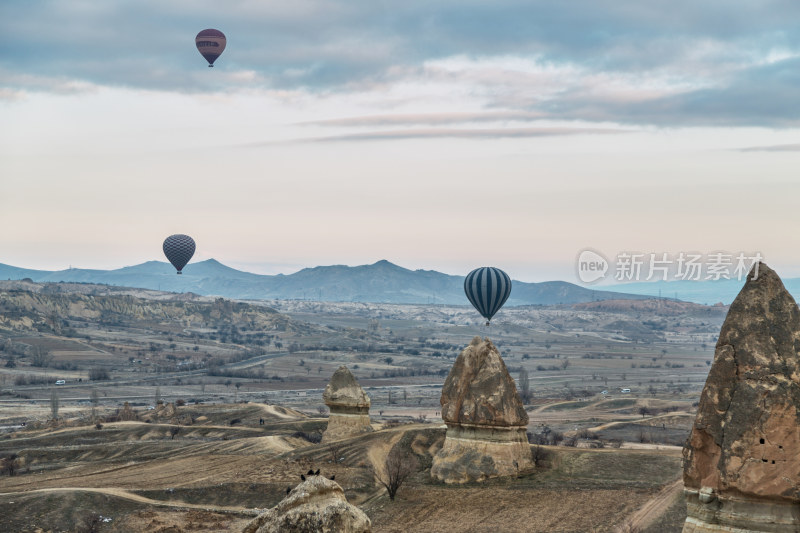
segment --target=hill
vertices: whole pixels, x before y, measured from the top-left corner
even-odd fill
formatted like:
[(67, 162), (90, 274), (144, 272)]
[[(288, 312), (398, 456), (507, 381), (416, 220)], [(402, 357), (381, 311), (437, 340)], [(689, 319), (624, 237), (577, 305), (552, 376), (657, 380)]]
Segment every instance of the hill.
[(120, 290), (105, 290), (105, 286), (84, 284), (76, 286), (88, 289), (84, 292), (70, 290), (77, 285), (46, 284), (0, 281), (0, 331), (36, 331), (59, 334), (70, 328), (71, 321), (89, 322), (104, 325), (146, 326), (160, 330), (180, 332), (189, 327), (206, 328), (216, 324), (246, 324), (263, 331), (276, 331), (312, 334), (319, 329), (295, 320), (268, 307), (216, 299), (204, 298), (191, 294), (132, 295)]
[[(687, 280), (626, 283), (602, 287), (609, 289), (613, 289), (631, 294), (647, 295), (651, 297), (663, 296), (706, 305), (713, 305), (719, 303), (730, 304), (739, 292), (744, 284), (744, 279), (721, 279), (719, 280), (705, 280), (691, 281)], [(788, 278), (783, 280), (784, 285), (797, 301), (800, 296), (800, 278)]]
[[(176, 292), (189, 292), (235, 299), (307, 299), (321, 301), (338, 301), (388, 303), (429, 303), (459, 305), (468, 304), (463, 292), (463, 276), (450, 275), (431, 270), (410, 270), (384, 260), (372, 264), (352, 267), (343, 265), (321, 266), (304, 269), (290, 275), (261, 275), (236, 270), (212, 259), (187, 265), (182, 276), (176, 276), (173, 268), (168, 263), (153, 261), (113, 270), (71, 269), (59, 271), (46, 271), (26, 269), (0, 264), (0, 279), (17, 280), (28, 278), (37, 282), (59, 282), (92, 283)], [(530, 283), (515, 281), (508, 305), (556, 305), (614, 299), (644, 299), (648, 296), (584, 288), (574, 284), (561, 281)]]

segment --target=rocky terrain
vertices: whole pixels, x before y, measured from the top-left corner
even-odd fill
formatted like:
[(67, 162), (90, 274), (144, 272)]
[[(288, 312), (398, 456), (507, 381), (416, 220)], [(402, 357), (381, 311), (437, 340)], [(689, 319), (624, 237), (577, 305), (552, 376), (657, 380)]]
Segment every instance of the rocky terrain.
[(800, 311), (776, 273), (761, 263), (756, 280), (751, 275), (733, 303), (720, 333), (714, 360), (702, 395), (693, 429), (684, 451), (685, 462), (684, 477), (689, 513), (684, 533), (727, 531), (787, 532), (800, 530), (800, 377)]
[[(613, 531), (630, 520), (647, 533), (678, 533), (686, 517), (685, 502), (672, 489), (679, 476), (680, 445), (685, 441), (712, 353), (701, 344), (714, 342), (722, 319), (717, 309), (609, 302), (603, 309), (576, 309), (571, 306), (511, 308), (489, 329), (466, 306), (372, 304), (301, 301), (247, 302), (78, 283), (58, 283), (0, 282), (0, 462), (15, 475), (0, 474), (0, 502), (13, 531), (143, 531), (150, 532), (239, 531), (258, 514), (278, 504), (310, 468), (334, 477), (350, 503), (368, 514), (374, 531), (518, 531), (521, 523), (537, 531)], [(497, 359), (487, 348), (485, 362), (493, 371), (470, 378), (462, 365), (457, 381), (495, 389), (506, 406), (511, 383), (520, 390), (525, 369), (529, 383), (524, 431), (519, 411), (496, 406), (445, 421), (441, 400), (443, 385), (463, 349), (478, 332), (491, 336)], [(355, 404), (344, 408), (364, 409), (368, 397), (370, 431), (319, 442), (335, 415), (327, 416), (324, 391), (342, 364), (352, 373)], [(473, 483), (445, 483), (431, 475), (434, 459), (444, 447), (448, 424), (452, 443), (469, 441), (478, 459)], [(536, 468), (520, 470), (518, 456), (507, 460), (517, 474), (495, 477), (480, 457), (503, 457), (501, 436), (520, 432)], [(392, 501), (380, 481), (393, 451), (415, 465)], [(480, 395), (465, 389), (454, 395), (480, 406)], [(498, 384), (484, 378), (502, 368), (507, 373)], [(518, 500), (536, 500), (536, 507), (516, 507)], [(58, 334), (50, 317), (57, 313), (62, 321)], [(483, 418), (490, 426), (469, 427)]]
[(245, 323), (261, 330), (293, 331), (299, 333), (310, 333), (312, 329), (308, 325), (294, 321), (270, 308), (226, 300), (205, 298), (190, 294), (170, 294), (113, 289), (101, 286), (72, 284), (42, 284), (0, 281), (0, 328), (12, 330), (29, 330), (50, 331), (61, 334), (69, 320), (89, 321), (110, 325), (134, 322), (146, 323), (175, 321), (187, 328), (206, 328), (221, 322), (230, 323)]
[(432, 477), (448, 483), (461, 483), (481, 481), (494, 477), (515, 476), (532, 468), (533, 464), (526, 434), (528, 417), (515, 385), (496, 347), (488, 340), (475, 337), (470, 344), (457, 358), (443, 386), (441, 400), (442, 418), (447, 426), (446, 438), (442, 449), (434, 456), (431, 472)]
[(372, 431), (369, 414), (370, 399), (346, 366), (342, 365), (335, 372), (323, 393), (323, 400), (330, 410), (327, 428), (323, 436), (323, 442), (328, 442), (358, 435), (358, 434)]
[(341, 486), (335, 482), (320, 475), (309, 474), (308, 478), (288, 493), (286, 498), (279, 503), (275, 507), (260, 515), (244, 528), (242, 533), (372, 533), (371, 522), (367, 515), (357, 507), (348, 503)]

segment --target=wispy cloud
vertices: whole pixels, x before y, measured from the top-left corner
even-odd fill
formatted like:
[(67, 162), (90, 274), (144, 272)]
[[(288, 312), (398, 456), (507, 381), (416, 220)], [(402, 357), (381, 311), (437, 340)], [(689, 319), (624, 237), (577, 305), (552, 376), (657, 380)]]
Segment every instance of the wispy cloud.
[[(670, 0), (637, 1), (581, 0), (562, 2), (517, 0), (442, 2), (415, 0), (393, 5), (357, 0), (301, 0), (285, 3), (237, 1), (209, 5), (190, 1), (120, 0), (115, 2), (10, 0), (0, 4), (0, 28), (11, 49), (0, 58), (2, 94), (15, 96), (19, 91), (56, 91), (103, 86), (182, 92), (280, 90), (305, 91), (314, 94), (369, 92), (380, 94), (399, 84), (438, 84), (471, 95), (476, 106), (560, 119), (660, 125), (734, 125), (795, 126), (800, 118), (798, 87), (800, 36), (793, 23), (800, 18), (800, 4), (794, 0), (767, 0), (762, 2)], [(214, 70), (206, 69), (192, 42), (197, 30), (215, 26), (228, 34), (228, 47)], [(448, 124), (449, 118), (419, 117), (419, 124)], [(462, 67), (452, 68), (452, 58), (464, 58)], [(371, 119), (391, 124), (391, 116)]]
[(378, 130), (355, 133), (346, 133), (334, 135), (302, 138), (298, 138), (286, 141), (271, 141), (259, 143), (249, 143), (241, 146), (250, 147), (258, 147), (285, 144), (347, 142), (380, 141), (415, 139), (442, 139), (446, 138), (463, 139), (492, 139), (554, 137), (576, 135), (614, 135), (630, 133), (634, 130), (606, 128), (565, 128), (553, 127), (551, 128), (416, 128), (385, 130)]
[(496, 122), (527, 122), (546, 118), (546, 114), (539, 112), (511, 111), (487, 111), (471, 113), (458, 112), (448, 113), (416, 113), (346, 117), (334, 119), (320, 120), (301, 123), (301, 125), (310, 125), (334, 127), (388, 126), (405, 125), (433, 125)]
[(763, 146), (759, 146), (744, 148), (739, 149), (738, 151), (745, 152), (800, 152), (800, 144), (785, 144), (783, 145)]

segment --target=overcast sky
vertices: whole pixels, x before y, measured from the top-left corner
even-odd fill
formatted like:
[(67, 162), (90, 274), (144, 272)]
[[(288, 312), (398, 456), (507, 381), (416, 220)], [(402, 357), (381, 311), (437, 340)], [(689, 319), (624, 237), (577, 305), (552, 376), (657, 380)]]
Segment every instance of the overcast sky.
[[(0, 5), (3, 51), (0, 58), (0, 262), (30, 268), (116, 268), (162, 257), (161, 242), (169, 233), (190, 233), (199, 244), (195, 260), (214, 258), (237, 268), (263, 273), (292, 272), (305, 266), (371, 263), (384, 258), (403, 266), (464, 274), (476, 266), (495, 265), (521, 281), (575, 280), (575, 259), (587, 247), (612, 257), (621, 252), (760, 252), (781, 275), (800, 275), (800, 89), (800, 1), (731, 0), (409, 1), (308, 0), (199, 2), (178, 0), (52, 1), (4, 0)], [(206, 27), (224, 31), (229, 44), (214, 68), (209, 68), (194, 46), (195, 34)]]

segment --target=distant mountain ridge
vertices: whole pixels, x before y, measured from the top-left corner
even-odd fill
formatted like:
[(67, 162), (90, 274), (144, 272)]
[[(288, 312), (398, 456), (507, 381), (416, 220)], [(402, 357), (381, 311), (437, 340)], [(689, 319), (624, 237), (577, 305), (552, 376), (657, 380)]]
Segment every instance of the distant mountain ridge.
[[(45, 271), (20, 268), (0, 263), (0, 279), (20, 279), (29, 278), (37, 282), (85, 282), (177, 292), (193, 292), (201, 295), (218, 296), (234, 299), (304, 299), (324, 301), (347, 301), (381, 303), (432, 303), (456, 305), (468, 305), (463, 289), (464, 277), (446, 274), (431, 270), (410, 270), (384, 260), (368, 265), (353, 266), (337, 265), (306, 268), (290, 275), (263, 275), (239, 271), (213, 259), (187, 264), (181, 276), (175, 275), (175, 269), (166, 262), (152, 261), (113, 270), (71, 269), (56, 271)], [(571, 283), (560, 281), (533, 283), (513, 281), (512, 292), (506, 305), (546, 305), (567, 304), (614, 299), (644, 299), (648, 296), (584, 288)]]
[[(692, 281), (686, 280), (627, 283), (603, 286), (602, 288), (623, 291), (630, 294), (636, 294), (648, 296), (652, 298), (661, 296), (665, 298), (674, 299), (708, 305), (713, 305), (717, 303), (730, 304), (741, 290), (745, 283), (744, 279), (735, 279), (729, 279)], [(785, 287), (797, 302), (800, 295), (800, 278), (787, 278), (782, 280)]]

